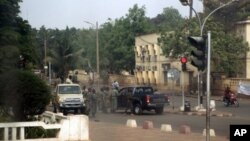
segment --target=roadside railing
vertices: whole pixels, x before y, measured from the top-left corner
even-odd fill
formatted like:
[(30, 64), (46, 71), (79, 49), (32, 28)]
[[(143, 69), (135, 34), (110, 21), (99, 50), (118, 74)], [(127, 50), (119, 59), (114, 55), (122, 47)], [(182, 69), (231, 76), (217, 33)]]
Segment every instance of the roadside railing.
[[(2, 130), (3, 135), (3, 140), (6, 141), (12, 140), (17, 141), (26, 141), (30, 140), (35, 141), (47, 140), (56, 141), (62, 141), (66, 140), (68, 141), (73, 140), (88, 141), (89, 139), (89, 123), (88, 116), (84, 115), (77, 115), (63, 116), (61, 113), (57, 114), (50, 112), (47, 111), (38, 117), (39, 121), (23, 122), (16, 122), (0, 123), (0, 130)], [(49, 138), (29, 139), (25, 139), (25, 129), (31, 127), (41, 127), (46, 130), (56, 129), (59, 130), (59, 131), (56, 137)]]

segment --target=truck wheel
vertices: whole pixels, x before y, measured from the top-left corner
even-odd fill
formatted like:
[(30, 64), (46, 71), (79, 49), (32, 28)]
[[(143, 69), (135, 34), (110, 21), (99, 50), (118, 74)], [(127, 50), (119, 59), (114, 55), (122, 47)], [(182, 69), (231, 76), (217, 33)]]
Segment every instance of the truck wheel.
[(74, 109), (74, 114), (78, 114), (78, 109)]
[(155, 109), (156, 114), (162, 114), (163, 112), (163, 108), (164, 107)]
[(63, 115), (65, 115), (65, 117), (68, 113), (67, 110), (64, 109), (63, 111)]
[(80, 112), (81, 114), (85, 114), (86, 110), (85, 108), (80, 108)]
[(137, 115), (143, 114), (142, 113), (142, 109), (140, 104), (135, 104), (133, 108), (133, 113)]

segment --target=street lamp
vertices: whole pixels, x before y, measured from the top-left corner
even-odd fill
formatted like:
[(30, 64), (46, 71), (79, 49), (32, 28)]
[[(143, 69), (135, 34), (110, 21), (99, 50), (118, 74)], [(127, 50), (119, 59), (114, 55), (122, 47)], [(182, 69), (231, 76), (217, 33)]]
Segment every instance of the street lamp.
[(186, 6), (189, 5), (189, 1), (187, 0), (181, 0), (179, 1), (183, 4), (182, 5)]
[(45, 79), (47, 76), (47, 68), (48, 70), (47, 63), (47, 38), (45, 34), (44, 41), (44, 63), (45, 75)]
[[(98, 23), (97, 21), (95, 26), (93, 23), (86, 21), (84, 21), (84, 22), (93, 26), (94, 27), (96, 27), (96, 64), (97, 74), (100, 75), (99, 62), (99, 40), (98, 27)], [(99, 90), (99, 80), (97, 77), (98, 86), (97, 84)]]
[(240, 1), (238, 0), (233, 0), (228, 2), (224, 4), (223, 4), (217, 8), (212, 11), (213, 12), (210, 12), (204, 20), (200, 30), (201, 30), (201, 35), (202, 37), (204, 27), (207, 20), (210, 16), (220, 9), (231, 4), (231, 3), (238, 2)]
[(94, 27), (96, 27), (96, 62), (97, 74), (99, 74), (99, 43), (98, 28), (98, 23), (97, 21), (95, 26), (93, 23), (86, 21), (84, 21), (84, 22), (89, 24), (93, 26)]
[[(190, 6), (190, 12), (189, 17), (191, 20), (192, 16), (192, 10), (194, 10), (193, 7), (193, 0), (181, 0), (179, 1), (183, 4), (181, 5), (188, 6), (186, 5)], [(197, 15), (197, 14), (196, 13), (196, 15)]]
[[(44, 63), (45, 75), (45, 79), (47, 79), (47, 72), (48, 68), (47, 63), (47, 42), (48, 38), (46, 34), (45, 33), (44, 40)], [(49, 84), (51, 84), (51, 63), (49, 60)], [(50, 38), (49, 36), (49, 39), (53, 39), (54, 37), (55, 36), (51, 36)]]
[(223, 4), (217, 8), (212, 11), (212, 12), (207, 15), (203, 21), (203, 22), (202, 24), (201, 19), (199, 15), (195, 9), (193, 8), (192, 4), (192, 0), (180, 0), (180, 2), (181, 2), (183, 6), (189, 6), (193, 11), (196, 15), (199, 21), (200, 31), (200, 36), (202, 36), (204, 27), (206, 22), (208, 18), (218, 10), (224, 7), (229, 5), (234, 2), (239, 2), (239, 0), (232, 0), (224, 4)]

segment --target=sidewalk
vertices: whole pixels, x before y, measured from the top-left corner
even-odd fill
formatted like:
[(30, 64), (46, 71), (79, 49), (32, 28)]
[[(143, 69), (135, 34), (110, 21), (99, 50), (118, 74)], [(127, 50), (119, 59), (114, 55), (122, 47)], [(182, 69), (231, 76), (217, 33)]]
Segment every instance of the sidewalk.
[[(206, 141), (206, 137), (201, 134), (196, 133), (182, 134), (177, 131), (167, 132), (162, 131), (159, 129), (154, 128), (152, 129), (143, 129), (140, 125), (135, 128), (128, 127), (125, 125), (116, 124), (110, 123), (106, 123), (99, 121), (90, 120), (89, 125), (90, 141)], [(210, 141), (227, 141), (229, 140), (225, 137), (214, 136), (216, 137), (210, 137)]]
[[(173, 110), (172, 108), (168, 108), (164, 110), (164, 112), (174, 114), (190, 115), (191, 117), (191, 115), (196, 116), (206, 116), (206, 111), (195, 111), (193, 110), (189, 112), (184, 112), (177, 109)], [(212, 116), (223, 117), (229, 117), (233, 116), (233, 114), (229, 112), (223, 112), (215, 110), (216, 111), (210, 111), (210, 115)]]

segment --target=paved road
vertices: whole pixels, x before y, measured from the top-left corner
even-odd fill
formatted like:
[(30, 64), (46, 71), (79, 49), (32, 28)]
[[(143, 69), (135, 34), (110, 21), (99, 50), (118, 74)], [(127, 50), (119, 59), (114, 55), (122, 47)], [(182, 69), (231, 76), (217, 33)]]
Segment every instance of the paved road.
[[(138, 123), (138, 125), (142, 125), (144, 121), (148, 120), (153, 122), (155, 128), (160, 128), (162, 124), (171, 124), (173, 129), (173, 130), (178, 131), (181, 125), (185, 124), (191, 127), (192, 132), (198, 133), (202, 133), (203, 129), (207, 128), (206, 127), (206, 117), (204, 112), (202, 115), (180, 114), (177, 113), (179, 112), (172, 113), (174, 112), (166, 112), (162, 115), (155, 115), (154, 112), (147, 112), (140, 116), (130, 115), (129, 115), (122, 113), (110, 114), (106, 114), (98, 113), (96, 119), (103, 122), (108, 123), (112, 123), (121, 125), (125, 125), (127, 119), (135, 119)], [(249, 124), (250, 122), (250, 113), (246, 114), (245, 112), (248, 107), (250, 106), (249, 103), (242, 101), (241, 107), (237, 108), (229, 107), (224, 107), (222, 103), (220, 101), (216, 101), (217, 109), (215, 112), (212, 112), (212, 115), (210, 125), (211, 129), (215, 129), (216, 135), (223, 136), (228, 136), (230, 123), (231, 124)], [(222, 113), (226, 113), (231, 113), (232, 111), (233, 115), (231, 116), (213, 116), (216, 115), (220, 115), (221, 112)], [(196, 99), (190, 98), (189, 99), (194, 106), (197, 102)], [(175, 98), (176, 100), (176, 105), (181, 104), (177, 102), (177, 101), (181, 101), (181, 97), (177, 97)], [(173, 107), (169, 106), (165, 109), (171, 110), (172, 108)], [(177, 106), (175, 110), (178, 111), (178, 106)], [(213, 114), (214, 113), (219, 113), (219, 114)]]
[[(91, 121), (90, 119), (90, 140), (93, 141), (205, 141), (206, 137), (201, 134), (197, 133), (182, 134), (177, 131), (168, 132), (164, 132), (157, 128), (148, 129), (144, 129), (140, 126), (139, 126), (135, 128), (128, 127), (120, 124), (101, 121), (96, 121), (92, 119)], [(211, 141), (228, 141), (227, 137), (223, 137), (218, 136), (214, 137), (210, 137)]]
[[(193, 134), (201, 135), (203, 130), (206, 126), (206, 118), (203, 113), (203, 115), (194, 115), (190, 114), (188, 115), (184, 113), (180, 114), (177, 112), (169, 112), (172, 108), (172, 106), (166, 106), (166, 112), (162, 115), (157, 115), (153, 112), (147, 112), (141, 116), (129, 115), (122, 113), (108, 114), (104, 114), (100, 112), (97, 113), (97, 117), (94, 119), (90, 119), (90, 135), (92, 138), (96, 131), (101, 133), (99, 134), (110, 135), (109, 130), (111, 132), (112, 128), (116, 129), (117, 126), (122, 128), (117, 130), (125, 133), (125, 124), (128, 119), (135, 119), (139, 127), (138, 130), (142, 126), (143, 122), (147, 120), (152, 121), (154, 125), (154, 129), (158, 135), (163, 133), (158, 133), (162, 124), (171, 124), (173, 131), (178, 132), (181, 125), (186, 125), (190, 126)], [(232, 116), (220, 117), (222, 116), (211, 116), (211, 129), (215, 129), (216, 136), (223, 137), (220, 139), (224, 139), (228, 136), (230, 124), (250, 124), (250, 117), (249, 108), (250, 104), (249, 100), (241, 99), (239, 108), (229, 107), (224, 107), (221, 101), (216, 101), (216, 113), (232, 113)], [(175, 110), (178, 111), (178, 108), (181, 104), (181, 97), (176, 95), (175, 100)], [(194, 106), (197, 104), (197, 99), (189, 97), (188, 99), (191, 101), (191, 105)], [(126, 131), (126, 134), (131, 134), (129, 133), (133, 131)], [(144, 130), (139, 132), (145, 132)], [(115, 127), (110, 128), (114, 125)], [(112, 134), (117, 134), (116, 132)], [(142, 138), (137, 138), (138, 140)], [(99, 141), (98, 139), (94, 141)], [(146, 134), (148, 133), (143, 133)], [(94, 137), (97, 138), (99, 137)]]

